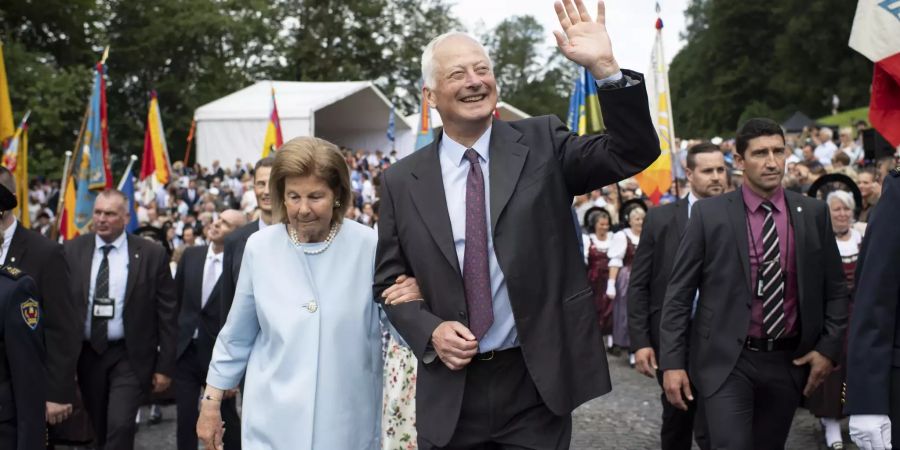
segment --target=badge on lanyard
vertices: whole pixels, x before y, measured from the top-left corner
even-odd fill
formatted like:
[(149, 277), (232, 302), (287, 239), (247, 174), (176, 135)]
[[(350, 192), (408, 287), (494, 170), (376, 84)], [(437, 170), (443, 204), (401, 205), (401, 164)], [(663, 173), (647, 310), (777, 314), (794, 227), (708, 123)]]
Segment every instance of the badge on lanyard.
[(105, 297), (95, 297), (93, 307), (93, 318), (104, 319), (111, 319), (114, 317), (115, 305), (113, 298)]

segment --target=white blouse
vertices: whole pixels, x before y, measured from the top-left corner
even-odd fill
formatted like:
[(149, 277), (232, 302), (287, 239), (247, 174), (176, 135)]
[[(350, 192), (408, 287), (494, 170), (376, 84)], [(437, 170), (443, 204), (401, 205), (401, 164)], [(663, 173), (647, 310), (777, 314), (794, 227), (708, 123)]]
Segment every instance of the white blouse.
[(584, 259), (586, 265), (588, 261), (589, 250), (592, 245), (603, 253), (608, 253), (611, 244), (612, 238), (610, 233), (607, 233), (605, 240), (600, 240), (594, 233), (582, 235)]
[(609, 267), (622, 267), (624, 258), (627, 250), (627, 244), (629, 240), (636, 248), (638, 245), (640, 240), (640, 236), (636, 234), (630, 228), (626, 228), (617, 232), (613, 235), (608, 254), (610, 259)]

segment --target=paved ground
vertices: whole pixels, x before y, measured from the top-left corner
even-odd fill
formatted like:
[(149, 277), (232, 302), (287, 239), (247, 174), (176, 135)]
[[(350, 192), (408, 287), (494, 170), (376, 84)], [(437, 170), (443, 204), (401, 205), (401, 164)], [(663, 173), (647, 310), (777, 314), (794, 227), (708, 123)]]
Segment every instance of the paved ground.
[[(617, 450), (659, 449), (658, 431), (660, 422), (659, 387), (654, 380), (638, 375), (627, 366), (627, 360), (623, 357), (611, 357), (610, 362), (614, 388), (612, 393), (584, 405), (575, 412), (574, 418), (572, 448), (580, 450), (594, 449)], [(164, 421), (158, 425), (149, 426), (144, 422), (141, 426), (137, 440), (137, 450), (150, 450), (175, 449), (175, 407), (166, 407), (164, 411)], [(818, 422), (805, 410), (797, 411), (787, 448), (801, 450), (825, 448)], [(845, 442), (850, 442), (846, 435), (845, 422)]]

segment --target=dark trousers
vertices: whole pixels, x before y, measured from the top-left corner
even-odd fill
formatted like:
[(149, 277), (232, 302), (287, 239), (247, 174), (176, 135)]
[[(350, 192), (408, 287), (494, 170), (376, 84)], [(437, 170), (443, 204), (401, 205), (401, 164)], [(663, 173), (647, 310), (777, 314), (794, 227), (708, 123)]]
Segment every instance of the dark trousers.
[[(196, 450), (198, 446), (198, 438), (196, 432), (196, 425), (199, 417), (198, 402), (204, 388), (208, 368), (209, 360), (204, 361), (199, 352), (196, 343), (192, 341), (178, 360), (174, 383), (177, 411), (177, 445), (179, 450)], [(225, 431), (223, 442), (225, 450), (241, 449), (241, 441), (240, 422), (236, 407), (236, 397), (221, 401), (221, 413)]]
[(791, 351), (755, 352), (744, 348), (734, 369), (717, 391), (704, 399), (712, 447), (716, 449), (758, 449), (763, 450), (784, 448), (795, 412), (800, 404), (802, 392), (799, 380), (805, 380), (805, 368), (792, 365)]
[[(696, 440), (698, 447), (702, 450), (710, 450), (710, 446), (708, 429), (700, 395), (695, 395), (695, 400), (688, 403), (688, 410), (684, 411), (672, 405), (667, 399), (664, 390), (661, 395), (662, 413), (662, 423), (660, 432), (661, 450), (690, 450), (692, 446), (692, 437)], [(657, 380), (662, 388), (663, 382), (663, 371), (657, 371)], [(692, 384), (691, 389), (693, 393), (697, 393), (696, 389)]]
[(892, 425), (892, 444), (896, 447), (900, 441), (900, 368), (893, 367), (891, 371), (890, 410), (890, 417)]
[[(516, 348), (493, 353), (493, 357), (486, 361), (480, 354), (466, 368), (466, 380), (460, 415), (453, 435), (446, 449), (484, 450), (489, 449), (568, 449), (571, 441), (571, 415), (557, 416), (547, 408), (539, 394), (527, 370), (520, 350)], [(418, 441), (419, 448), (425, 450), (439, 448), (420, 437)]]
[(77, 368), (79, 385), (82, 392), (86, 411), (92, 422), (96, 438), (94, 444), (99, 449), (107, 448), (111, 450), (133, 450), (136, 429), (135, 418), (138, 410), (146, 394), (129, 361), (124, 341), (111, 342), (105, 353), (97, 354), (87, 341), (83, 345)]

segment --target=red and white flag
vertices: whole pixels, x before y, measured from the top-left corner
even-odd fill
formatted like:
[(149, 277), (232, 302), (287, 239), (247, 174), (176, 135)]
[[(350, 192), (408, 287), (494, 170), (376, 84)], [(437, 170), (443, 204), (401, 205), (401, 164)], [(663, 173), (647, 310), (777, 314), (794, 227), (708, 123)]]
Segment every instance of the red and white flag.
[(900, 146), (900, 0), (859, 0), (849, 42), (849, 46), (875, 63), (869, 113), (870, 123), (894, 146)]

